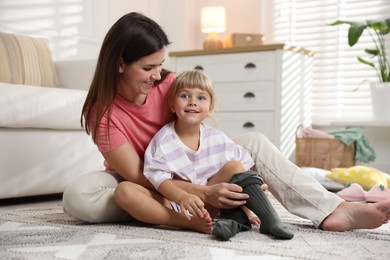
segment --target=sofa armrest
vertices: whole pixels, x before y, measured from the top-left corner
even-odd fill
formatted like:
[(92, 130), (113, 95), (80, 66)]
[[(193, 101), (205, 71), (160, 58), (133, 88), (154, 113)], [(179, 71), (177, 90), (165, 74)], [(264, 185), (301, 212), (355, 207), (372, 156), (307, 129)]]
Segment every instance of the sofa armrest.
[(15, 128), (34, 128), (81, 130), (80, 120), (82, 108), (87, 94), (87, 90), (82, 90), (59, 88), (50, 88), (46, 87), (12, 84), (0, 82), (0, 127)]
[(89, 89), (95, 69), (96, 64), (96, 60), (59, 60), (54, 62), (59, 80), (62, 88), (72, 89), (87, 90)]

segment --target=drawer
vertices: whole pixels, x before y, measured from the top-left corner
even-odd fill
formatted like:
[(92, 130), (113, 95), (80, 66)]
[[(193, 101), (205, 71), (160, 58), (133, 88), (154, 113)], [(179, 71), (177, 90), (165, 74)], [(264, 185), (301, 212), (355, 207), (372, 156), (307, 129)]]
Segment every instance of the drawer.
[(220, 82), (254, 81), (261, 80), (274, 80), (276, 76), (276, 53), (273, 51), (266, 51), (261, 53), (257, 52), (238, 53), (222, 55), (206, 55), (182, 57), (177, 57), (176, 68), (176, 72), (179, 73), (185, 70), (200, 69), (212, 78), (215, 83)]
[(210, 125), (221, 130), (225, 133), (230, 137), (236, 136), (242, 133), (258, 131), (264, 134), (272, 141), (274, 140), (274, 112), (248, 112), (244, 113), (236, 112), (216, 112), (214, 115), (215, 119), (211, 118), (207, 119), (205, 123)]
[(217, 99), (217, 105), (216, 110), (221, 112), (226, 111), (244, 111), (267, 110), (274, 110), (274, 101), (275, 83), (271, 81), (263, 81), (261, 82), (230, 83), (216, 83), (215, 87)]

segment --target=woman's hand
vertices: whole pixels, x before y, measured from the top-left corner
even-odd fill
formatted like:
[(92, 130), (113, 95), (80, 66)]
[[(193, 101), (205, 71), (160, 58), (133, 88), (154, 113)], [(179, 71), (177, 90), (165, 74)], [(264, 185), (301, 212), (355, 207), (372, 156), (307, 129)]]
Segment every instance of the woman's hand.
[(191, 218), (190, 214), (198, 216), (199, 218), (203, 218), (205, 213), (207, 213), (207, 211), (204, 207), (204, 203), (203, 202), (198, 196), (191, 194), (187, 193), (181, 198), (179, 202), (181, 210), (181, 213), (185, 215), (188, 220), (192, 219)]
[(228, 183), (221, 183), (212, 185), (209, 186), (205, 186), (205, 202), (217, 208), (233, 208), (244, 205), (249, 197), (249, 195), (242, 193), (242, 189), (239, 185)]

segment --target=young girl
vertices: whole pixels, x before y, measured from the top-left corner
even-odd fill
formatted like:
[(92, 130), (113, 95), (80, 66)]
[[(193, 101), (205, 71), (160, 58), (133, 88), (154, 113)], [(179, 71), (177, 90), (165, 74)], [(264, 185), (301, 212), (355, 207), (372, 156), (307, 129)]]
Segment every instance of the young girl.
[[(210, 79), (203, 72), (196, 70), (181, 73), (174, 82), (170, 92), (168, 103), (171, 110), (176, 116), (176, 120), (167, 124), (154, 136), (147, 149), (144, 156), (144, 174), (159, 192), (167, 199), (171, 200), (172, 209), (179, 211), (190, 220), (192, 216), (203, 217), (208, 211), (213, 219), (220, 210), (209, 205), (205, 205), (199, 197), (186, 191), (175, 185), (172, 179), (179, 179), (202, 185), (208, 185), (230, 181), (237, 178), (240, 173), (248, 171), (254, 164), (253, 160), (245, 149), (235, 143), (220, 131), (202, 123), (207, 117), (211, 116), (215, 106), (215, 93)], [(249, 195), (247, 206), (261, 219), (260, 232), (273, 235), (279, 238), (290, 239), (294, 236), (284, 226), (270, 204), (258, 183), (249, 182), (251, 188), (243, 187), (243, 192)], [(249, 177), (241, 177), (240, 182), (249, 180), (254, 177), (247, 173)], [(219, 231), (212, 232), (218, 235)]]

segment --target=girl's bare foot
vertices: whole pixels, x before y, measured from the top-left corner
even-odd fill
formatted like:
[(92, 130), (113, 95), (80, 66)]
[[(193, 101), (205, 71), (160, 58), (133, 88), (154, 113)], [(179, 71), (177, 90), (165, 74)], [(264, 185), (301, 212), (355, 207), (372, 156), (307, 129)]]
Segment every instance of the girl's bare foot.
[(334, 212), (325, 219), (322, 223), (320, 227), (321, 229), (331, 231), (345, 231), (357, 229), (372, 229), (377, 228), (384, 224), (388, 222), (390, 218), (390, 199), (375, 203), (363, 203), (343, 202), (336, 208)]
[(197, 217), (199, 216), (192, 216), (190, 220), (184, 220), (188, 223), (183, 227), (202, 233), (210, 234), (209, 233), (211, 232), (212, 228), (212, 219), (210, 215), (206, 209), (203, 213), (204, 217), (202, 218)]
[(243, 206), (242, 208), (247, 216), (251, 224), (256, 225), (260, 225), (261, 223), (261, 221), (258, 216), (253, 213), (252, 211), (247, 208), (248, 207)]
[(248, 217), (251, 223), (251, 224), (256, 225), (260, 225), (261, 223), (261, 221), (258, 216), (257, 216), (253, 213), (248, 216)]

